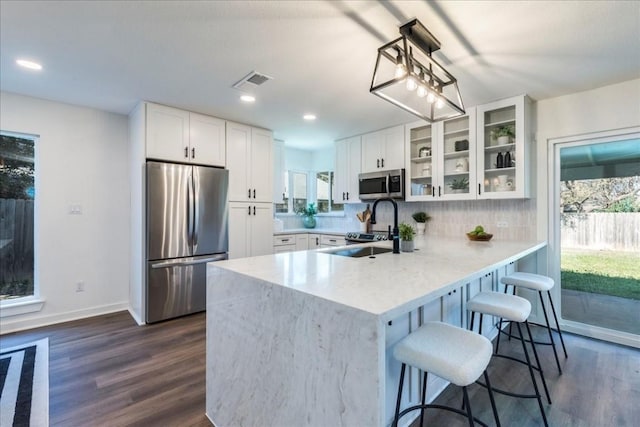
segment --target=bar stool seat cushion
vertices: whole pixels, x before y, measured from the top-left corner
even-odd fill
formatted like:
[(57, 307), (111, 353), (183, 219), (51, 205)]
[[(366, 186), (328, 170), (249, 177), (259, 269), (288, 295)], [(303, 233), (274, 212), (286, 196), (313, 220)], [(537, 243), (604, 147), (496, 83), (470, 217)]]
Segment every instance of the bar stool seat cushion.
[(516, 272), (501, 278), (501, 282), (506, 285), (511, 285), (530, 289), (538, 291), (549, 291), (554, 285), (554, 281), (549, 277), (537, 274), (521, 272)]
[(531, 305), (529, 301), (521, 297), (513, 295), (496, 292), (481, 292), (477, 294), (467, 302), (467, 310), (478, 313), (493, 315), (508, 320), (518, 322), (524, 322), (528, 317), (531, 311)]
[(492, 355), (492, 346), (490, 341), (485, 337), (470, 331), (440, 322), (428, 322), (403, 339), (395, 346), (393, 354), (398, 361), (436, 375), (458, 386), (466, 386), (477, 380), (487, 367)]

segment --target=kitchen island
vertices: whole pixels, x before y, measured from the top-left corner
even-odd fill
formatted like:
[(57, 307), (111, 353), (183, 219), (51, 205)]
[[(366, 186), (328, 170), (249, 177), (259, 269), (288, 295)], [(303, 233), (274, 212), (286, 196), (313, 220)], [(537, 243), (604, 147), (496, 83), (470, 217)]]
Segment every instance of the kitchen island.
[[(421, 309), (430, 303), (546, 246), (545, 242), (523, 241), (470, 242), (465, 239), (438, 239), (417, 238), (415, 252), (398, 254), (386, 253), (372, 257), (354, 258), (331, 254), (336, 248), (286, 253), (212, 263), (208, 265), (207, 298), (206, 412), (217, 427), (246, 426), (386, 426), (389, 419), (389, 396), (394, 396), (397, 383), (388, 379), (391, 362), (387, 348), (390, 322)], [(391, 246), (389, 242), (360, 246)]]

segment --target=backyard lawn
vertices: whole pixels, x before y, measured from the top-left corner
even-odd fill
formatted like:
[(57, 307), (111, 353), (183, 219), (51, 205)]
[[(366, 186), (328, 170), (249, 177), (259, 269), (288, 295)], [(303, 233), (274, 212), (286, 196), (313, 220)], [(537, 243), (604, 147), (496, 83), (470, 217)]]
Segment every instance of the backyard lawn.
[(586, 292), (622, 297), (630, 299), (640, 300), (640, 254), (635, 252), (574, 250), (570, 249), (563, 249), (561, 256), (561, 274), (562, 288)]

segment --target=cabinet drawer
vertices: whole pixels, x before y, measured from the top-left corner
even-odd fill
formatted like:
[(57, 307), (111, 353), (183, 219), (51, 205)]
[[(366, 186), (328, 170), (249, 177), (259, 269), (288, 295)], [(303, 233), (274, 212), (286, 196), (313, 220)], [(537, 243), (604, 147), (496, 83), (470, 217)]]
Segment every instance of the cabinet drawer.
[(295, 235), (275, 235), (273, 239), (273, 245), (275, 246), (288, 245), (294, 245), (295, 248), (295, 246), (296, 240)]
[(323, 246), (341, 246), (346, 244), (344, 237), (345, 236), (339, 235), (321, 235), (320, 238), (320, 244)]

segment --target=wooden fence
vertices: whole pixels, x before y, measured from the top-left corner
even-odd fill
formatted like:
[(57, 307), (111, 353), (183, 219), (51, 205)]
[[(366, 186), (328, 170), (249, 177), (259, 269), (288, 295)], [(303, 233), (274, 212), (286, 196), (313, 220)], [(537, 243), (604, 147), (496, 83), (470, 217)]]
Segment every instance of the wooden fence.
[(601, 250), (640, 251), (640, 213), (564, 213), (562, 215), (561, 232), (562, 246), (568, 248), (579, 248)]
[(25, 281), (33, 283), (34, 261), (34, 202), (30, 200), (8, 199), (0, 199), (0, 285)]

